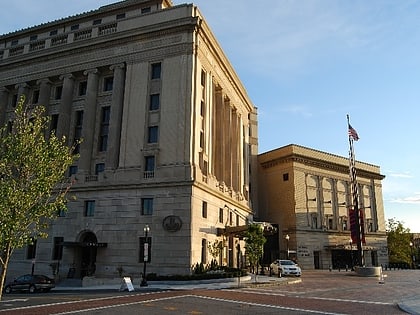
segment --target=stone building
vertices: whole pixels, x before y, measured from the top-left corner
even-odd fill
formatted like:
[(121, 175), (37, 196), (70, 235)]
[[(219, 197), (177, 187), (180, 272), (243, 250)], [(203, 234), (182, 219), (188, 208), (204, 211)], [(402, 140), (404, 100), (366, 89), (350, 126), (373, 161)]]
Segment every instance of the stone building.
[[(39, 239), (31, 246), (15, 252), (8, 272), (9, 278), (35, 268), (35, 272), (50, 274), (57, 271), (61, 277), (81, 278), (85, 276), (110, 277), (126, 274), (138, 277), (147, 258), (147, 272), (164, 275), (189, 273), (193, 264), (211, 261), (208, 245), (222, 240), (223, 248), (218, 258), (222, 264), (233, 266), (243, 263), (241, 241), (233, 235), (220, 235), (219, 230), (231, 226), (245, 225), (256, 209), (256, 176), (249, 176), (257, 173), (257, 112), (235, 72), (197, 7), (191, 4), (173, 5), (170, 0), (128, 0), (101, 7), (95, 10), (6, 34), (0, 36), (0, 124), (8, 123), (20, 94), (25, 94), (30, 104), (46, 106), (52, 129), (60, 136), (66, 136), (70, 145), (80, 138), (84, 140), (76, 149), (81, 158), (69, 169), (68, 178), (74, 181), (70, 194), (76, 197), (68, 202), (68, 208), (52, 225), (48, 239)], [(146, 225), (151, 229), (146, 240), (144, 230)], [(145, 252), (145, 240), (149, 245)]]
[[(258, 155), (259, 169), (258, 173), (259, 197), (259, 218), (277, 225), (279, 234), (269, 239), (264, 259), (268, 262), (279, 257), (296, 259), (304, 269), (320, 269), (353, 267), (356, 253), (356, 244), (352, 244), (351, 239), (349, 216), (349, 209), (352, 205), (352, 200), (349, 170), (349, 160), (346, 158), (297, 145), (289, 145)], [(366, 244), (362, 247), (366, 266), (376, 266), (388, 264), (387, 244), (381, 182), (384, 178), (378, 166), (356, 161), (357, 176), (359, 196), (359, 206), (364, 215), (364, 225)]]

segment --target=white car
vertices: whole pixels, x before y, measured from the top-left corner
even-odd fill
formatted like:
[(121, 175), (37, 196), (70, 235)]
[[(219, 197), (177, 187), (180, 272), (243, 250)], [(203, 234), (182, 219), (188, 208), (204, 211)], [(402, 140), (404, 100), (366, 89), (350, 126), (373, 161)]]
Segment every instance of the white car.
[(271, 264), (270, 267), (274, 274), (278, 275), (280, 270), (281, 275), (284, 276), (295, 276), (300, 277), (301, 275), (301, 269), (296, 263), (291, 260), (282, 260), (278, 259)]

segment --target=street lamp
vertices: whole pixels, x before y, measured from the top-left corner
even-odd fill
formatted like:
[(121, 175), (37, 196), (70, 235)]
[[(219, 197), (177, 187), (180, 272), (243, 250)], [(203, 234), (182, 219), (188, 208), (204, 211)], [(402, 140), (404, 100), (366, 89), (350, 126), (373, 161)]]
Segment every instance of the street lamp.
[(286, 233), (285, 240), (286, 238), (287, 248), (287, 257), (289, 260), (289, 242), (290, 236), (287, 234)]
[(140, 285), (141, 287), (148, 286), (146, 276), (146, 264), (148, 260), (149, 256), (149, 251), (148, 234), (150, 231), (150, 227), (146, 224), (144, 228), (145, 241), (144, 242), (144, 251), (143, 255), (144, 259), (143, 258), (144, 263), (143, 268), (143, 276)]
[(351, 268), (352, 272), (354, 270), (353, 265), (354, 265), (353, 258), (353, 253), (352, 242), (353, 242), (351, 238), (349, 240), (350, 249), (351, 257)]
[(410, 241), (409, 246), (410, 246), (410, 250), (411, 264), (411, 268), (414, 269), (414, 261), (413, 256), (414, 258), (413, 253), (413, 242)]

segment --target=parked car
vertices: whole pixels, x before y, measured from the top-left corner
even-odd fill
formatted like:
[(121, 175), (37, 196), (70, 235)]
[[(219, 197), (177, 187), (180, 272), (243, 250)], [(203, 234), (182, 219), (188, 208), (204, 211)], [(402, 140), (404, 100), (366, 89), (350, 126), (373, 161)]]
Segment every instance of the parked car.
[(35, 275), (27, 274), (18, 277), (11, 282), (7, 283), (4, 289), (4, 293), (10, 293), (13, 291), (28, 291), (31, 293), (38, 291), (42, 291), (47, 292), (51, 290), (51, 289), (55, 287), (55, 283), (54, 279), (52, 279), (44, 275)]
[(281, 260), (279, 259), (275, 261), (269, 266), (274, 274), (279, 274), (279, 270), (281, 274), (283, 276), (295, 276), (300, 277), (301, 275), (301, 269), (296, 263), (291, 260)]

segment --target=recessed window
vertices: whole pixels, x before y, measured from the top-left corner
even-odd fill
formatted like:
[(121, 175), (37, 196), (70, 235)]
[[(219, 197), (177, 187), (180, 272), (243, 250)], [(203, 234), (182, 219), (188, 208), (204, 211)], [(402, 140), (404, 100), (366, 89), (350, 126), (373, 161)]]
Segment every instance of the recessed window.
[(153, 198), (142, 198), (141, 201), (141, 214), (144, 215), (152, 215), (153, 213)]
[(99, 151), (102, 152), (107, 150), (107, 144), (109, 132), (110, 111), (110, 106), (105, 106), (107, 107), (102, 107), (101, 114), (100, 139), (99, 137)]
[(143, 14), (152, 12), (151, 11), (151, 7), (145, 7), (141, 9), (141, 13)]
[(158, 110), (160, 106), (160, 94), (154, 94), (150, 95), (150, 104), (149, 109), (152, 110)]
[(219, 208), (219, 223), (223, 223), (224, 220), (223, 215), (223, 208)]
[(160, 79), (161, 75), (161, 63), (155, 63), (151, 65), (151, 79)]
[(18, 100), (18, 96), (17, 94), (13, 94), (12, 98), (12, 102), (11, 104), (13, 108), (15, 108), (17, 104)]
[(117, 15), (116, 14), (116, 18), (117, 20), (122, 19), (126, 17), (126, 14), (125, 13), (121, 13)]
[(78, 167), (76, 166), (70, 166), (69, 169), (69, 176), (75, 175), (77, 173), (78, 169)]
[(87, 91), (87, 81), (83, 81), (79, 83), (78, 94), (79, 96), (83, 96), (86, 95)]
[(158, 126), (152, 126), (148, 128), (148, 143), (157, 143), (158, 141)]
[(76, 143), (81, 139), (82, 134), (83, 118), (84, 111), (76, 111), (75, 125), (74, 134), (74, 145), (75, 143), (74, 153), (77, 154), (80, 152), (80, 143)]
[(205, 85), (206, 79), (206, 73), (203, 69), (201, 72), (201, 84), (204, 88)]
[(113, 77), (108, 77), (104, 79), (104, 84), (103, 91), (112, 91), (113, 87)]
[(207, 239), (203, 238), (201, 244), (201, 262), (202, 264), (206, 264), (207, 262)]
[(18, 40), (12, 40), (11, 42), (11, 46), (15, 46), (18, 45)]
[(202, 216), (203, 218), (207, 218), (207, 202), (203, 201), (202, 204)]
[(150, 172), (155, 170), (155, 157), (153, 156), (145, 156), (145, 171), (146, 171)]
[(95, 208), (95, 201), (93, 200), (87, 200), (89, 201), (85, 201), (84, 216), (86, 217), (90, 217), (94, 216)]
[(80, 29), (79, 28), (79, 24), (74, 24), (76, 25), (72, 25), (71, 28), (72, 31)]
[(95, 175), (99, 175), (97, 174), (104, 172), (105, 168), (105, 163), (97, 163), (95, 166)]
[(93, 21), (93, 25), (98, 25), (102, 23), (102, 19), (97, 19)]
[(288, 173), (284, 173), (283, 176), (283, 181), (288, 181), (289, 179), (289, 174)]
[(53, 114), (51, 115), (50, 126), (50, 132), (54, 132), (55, 135), (57, 128), (58, 124), (58, 120), (59, 116), (58, 114)]
[(58, 34), (58, 30), (54, 30), (50, 31), (50, 36), (54, 36)]
[[(37, 104), (39, 100), (40, 91), (38, 90), (34, 90), (32, 96), (32, 104)], [(44, 103), (43, 105), (45, 105)]]
[(30, 36), (30, 41), (34, 41), (38, 39), (38, 35), (34, 35)]
[(57, 86), (55, 89), (55, 100), (60, 100), (62, 96), (62, 91), (63, 87), (61, 86)]

